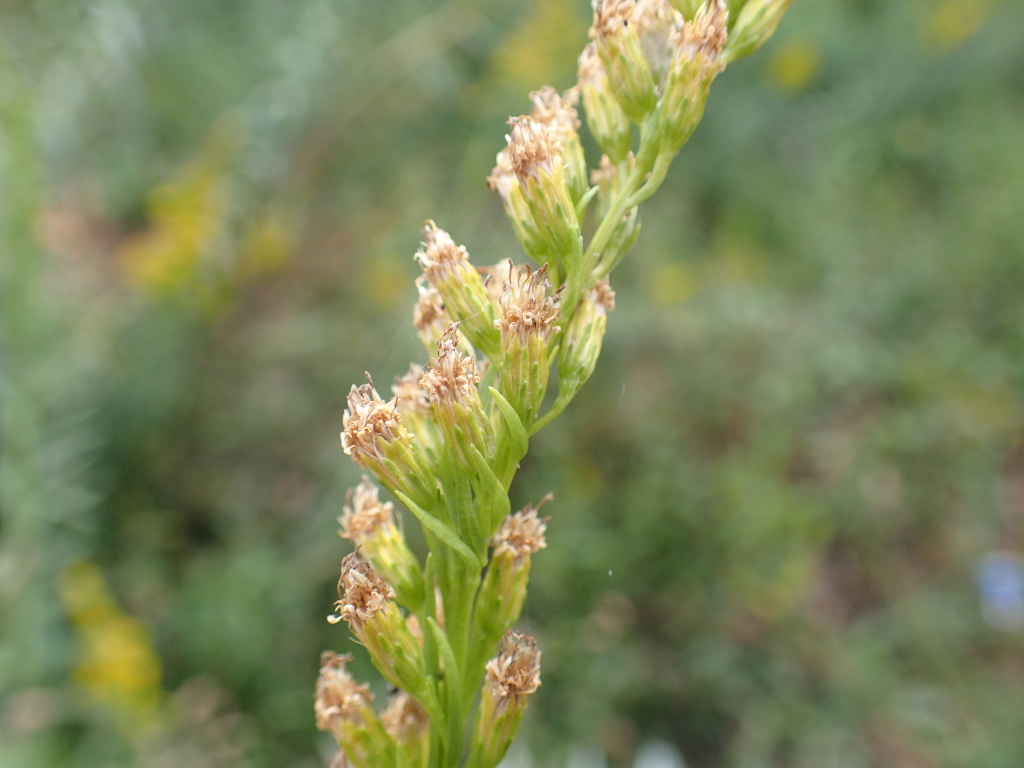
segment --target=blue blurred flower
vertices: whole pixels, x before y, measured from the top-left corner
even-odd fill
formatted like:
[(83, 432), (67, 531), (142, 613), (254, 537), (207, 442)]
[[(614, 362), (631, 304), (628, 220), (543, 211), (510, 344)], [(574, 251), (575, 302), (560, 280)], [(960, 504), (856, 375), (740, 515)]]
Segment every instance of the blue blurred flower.
[(1014, 552), (996, 551), (985, 556), (977, 567), (975, 576), (982, 603), (982, 612), (985, 619), (993, 626), (1008, 631), (1024, 629), (1024, 568), (1019, 557)]

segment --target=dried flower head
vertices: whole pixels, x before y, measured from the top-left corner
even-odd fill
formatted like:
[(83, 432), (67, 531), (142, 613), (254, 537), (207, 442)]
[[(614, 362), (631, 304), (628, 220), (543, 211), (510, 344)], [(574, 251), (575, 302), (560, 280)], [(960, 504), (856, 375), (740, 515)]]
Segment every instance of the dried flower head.
[(545, 124), (553, 128), (560, 138), (573, 135), (581, 126), (575, 107), (578, 101), (579, 95), (577, 88), (570, 89), (563, 95), (551, 86), (543, 86), (540, 90), (530, 93), (530, 99), (534, 106), (531, 112), (531, 117), (534, 121)]
[(392, 522), (393, 516), (393, 504), (389, 502), (382, 503), (379, 499), (377, 487), (364, 475), (360, 484), (356, 488), (348, 490), (343, 515), (338, 519), (342, 529), (339, 535), (359, 544), (375, 531)]
[(498, 192), (507, 205), (510, 201), (513, 191), (519, 189), (518, 179), (513, 167), (510, 153), (507, 146), (496, 155), (496, 165), (486, 180), (490, 189)]
[(500, 306), (501, 298), (505, 285), (509, 283), (515, 271), (515, 268), (511, 259), (504, 259), (493, 265), (481, 268), (481, 272), (484, 274), (485, 285), (492, 297), (494, 302)]
[(429, 361), (430, 368), (421, 376), (420, 384), (430, 402), (438, 404), (461, 402), (480, 397), (477, 390), (480, 377), (477, 371), (475, 358), (469, 355), (463, 356), (459, 350), (458, 323), (451, 323), (444, 335), (437, 342), (437, 356)]
[(668, 0), (637, 0), (634, 17), (643, 50), (649, 64), (656, 83), (662, 84), (674, 51), (670, 38), (673, 32), (681, 26), (684, 20), (681, 14), (673, 8)]
[(423, 241), (420, 249), (415, 255), (416, 260), (420, 263), (428, 280), (435, 285), (443, 281), (448, 274), (468, 264), (469, 260), (468, 253), (464, 246), (457, 245), (447, 232), (437, 227), (433, 220), (426, 220), (422, 232)]
[(640, 123), (651, 113), (657, 100), (655, 75), (651, 68), (640, 33), (645, 29), (644, 19), (646, 3), (638, 3), (633, 0), (594, 0), (594, 20), (590, 32), (607, 74), (610, 88), (624, 111), (632, 121)]
[(420, 383), (424, 372), (422, 367), (412, 362), (409, 373), (397, 378), (392, 388), (399, 414), (403, 416), (410, 414), (426, 415), (430, 413), (430, 404), (426, 394)]
[(370, 375), (366, 373), (367, 383), (358, 387), (353, 385), (348, 396), (348, 406), (343, 415), (342, 445), (345, 453), (351, 456), (356, 463), (365, 469), (369, 468), (368, 460), (383, 462), (382, 443), (392, 443), (404, 436), (400, 430), (399, 416), (395, 400), (384, 402), (374, 387)]
[(725, 65), (723, 52), (728, 36), (727, 26), (728, 12), (723, 0), (712, 0), (703, 5), (692, 20), (684, 22), (670, 37), (674, 51), (666, 79), (662, 110), (665, 149), (673, 153), (683, 145), (700, 121), (711, 83)]
[(546, 547), (544, 536), (546, 528), (547, 518), (539, 518), (537, 514), (540, 507), (553, 497), (549, 493), (535, 506), (529, 506), (521, 511), (508, 516), (491, 542), (495, 549), (493, 557), (509, 556), (518, 565), (535, 552)]
[(572, 142), (568, 151), (559, 140), (559, 130), (554, 126), (527, 116), (509, 118), (510, 132), (506, 136), (506, 145), (497, 156), (496, 165), (488, 181), (489, 186), (500, 193), (507, 213), (527, 253), (540, 260), (546, 257), (554, 261), (572, 256), (580, 247), (579, 227), (573, 197), (585, 183), (585, 162), (578, 140)]
[(345, 665), (351, 661), (351, 656), (325, 652), (321, 656), (321, 665), (316, 687), (314, 706), (317, 726), (319, 730), (337, 733), (340, 721), (361, 723), (364, 714), (373, 697), (367, 685), (357, 683), (346, 670)]
[(557, 127), (546, 122), (541, 122), (530, 117), (522, 116), (509, 118), (510, 133), (506, 135), (507, 146), (503, 152), (507, 153), (507, 160), (512, 172), (522, 184), (532, 177), (536, 179), (542, 172), (550, 175), (561, 172), (563, 163), (562, 146), (559, 140)]
[(415, 281), (418, 292), (418, 298), (413, 311), (413, 325), (419, 332), (420, 338), (429, 351), (444, 332), (452, 320), (445, 308), (443, 300), (438, 290), (422, 275)]
[[(423, 269), (425, 277), (436, 290), (443, 302), (446, 314), (453, 320), (463, 323), (463, 335), (486, 354), (497, 353), (500, 341), (492, 326), (496, 313), (496, 306), (485, 287), (481, 273), (470, 264), (468, 253), (465, 247), (456, 244), (449, 234), (428, 220), (424, 225), (421, 246), (415, 257)], [(440, 317), (435, 310), (431, 317)]]
[(559, 305), (561, 296), (561, 289), (548, 296), (551, 285), (547, 277), (547, 266), (533, 271), (527, 264), (514, 269), (509, 261), (508, 280), (503, 285), (500, 301), (502, 314), (495, 324), (505, 338), (514, 335), (524, 344), (528, 335), (537, 335), (546, 340), (561, 329), (553, 323), (560, 317)]
[(578, 131), (581, 124), (575, 107), (579, 99), (579, 89), (575, 87), (562, 94), (550, 86), (545, 86), (529, 95), (533, 104), (530, 116), (532, 120), (550, 126), (562, 150), (562, 161), (572, 199), (577, 202), (587, 189), (587, 165)]
[(386, 610), (390, 602), (395, 596), (395, 591), (380, 575), (369, 562), (362, 559), (356, 551), (343, 558), (338, 586), (339, 599), (335, 602), (336, 614), (328, 618), (332, 624), (344, 620), (355, 630), (360, 628), (378, 613)]
[(585, 300), (591, 302), (597, 307), (600, 312), (605, 313), (613, 311), (615, 307), (615, 292), (611, 287), (608, 278), (606, 277), (596, 283), (586, 294)]
[(593, 0), (592, 5), (594, 13), (593, 21), (589, 36), (593, 39), (617, 35), (621, 27), (629, 26), (632, 21), (633, 12), (636, 4), (635, 0)]
[(701, 7), (693, 20), (684, 22), (672, 35), (672, 42), (675, 47), (675, 55), (687, 60), (700, 59), (711, 65), (716, 65), (721, 69), (725, 64), (719, 65), (718, 60), (728, 38), (727, 24), (728, 10), (723, 0), (713, 0)]
[(498, 711), (513, 704), (519, 704), (529, 695), (535, 692), (540, 685), (540, 668), (541, 654), (537, 648), (534, 638), (528, 635), (515, 632), (507, 632), (503, 638), (498, 656), (487, 663), (485, 687), (487, 694), (495, 700)]
[(385, 731), (400, 743), (407, 743), (422, 735), (429, 726), (429, 717), (420, 704), (405, 691), (398, 691), (391, 695), (387, 706), (380, 715), (380, 719)]

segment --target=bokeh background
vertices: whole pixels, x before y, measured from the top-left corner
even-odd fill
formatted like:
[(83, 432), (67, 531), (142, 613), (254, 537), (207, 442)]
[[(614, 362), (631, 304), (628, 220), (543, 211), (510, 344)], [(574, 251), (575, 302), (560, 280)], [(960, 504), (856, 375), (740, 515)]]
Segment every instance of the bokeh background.
[[(670, 743), (692, 768), (1019, 768), (1024, 759), (1024, 256), (1024, 5), (1010, 0), (796, 1), (770, 45), (717, 80), (704, 121), (645, 214), (640, 245), (616, 274), (617, 302), (599, 371), (566, 415), (536, 438), (512, 494), (521, 505), (552, 491), (548, 548), (537, 556), (523, 627), (540, 637), (545, 680), (522, 729), (535, 766), (627, 765), (650, 739)], [(545, 83), (568, 87), (588, 26), (589, 4), (579, 1), (178, 0), (11, 1), (0, 4), (0, 758), (2, 768), (264, 768), (325, 766), (332, 749), (313, 728), (311, 698), (320, 650), (350, 648), (344, 629), (327, 625), (343, 543), (334, 533), (346, 490), (359, 476), (337, 443), (345, 394), (367, 369), (383, 383), (423, 357), (410, 322), (421, 220), (433, 217), (483, 264), (519, 254), (498, 202), (483, 186), (510, 115), (527, 110), (526, 93)]]

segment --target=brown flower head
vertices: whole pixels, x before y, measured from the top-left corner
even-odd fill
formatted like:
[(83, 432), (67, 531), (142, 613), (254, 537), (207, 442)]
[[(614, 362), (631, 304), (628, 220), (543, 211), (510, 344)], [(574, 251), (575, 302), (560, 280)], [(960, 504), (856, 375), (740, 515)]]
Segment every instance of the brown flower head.
[(362, 559), (356, 551), (343, 558), (338, 586), (339, 599), (335, 602), (336, 614), (327, 619), (332, 623), (337, 623), (343, 619), (356, 631), (379, 612), (385, 611), (395, 596), (395, 591), (368, 562)]
[(563, 95), (551, 86), (544, 86), (539, 90), (531, 93), (530, 98), (533, 104), (530, 117), (535, 121), (545, 124), (555, 129), (557, 136), (561, 140), (574, 135), (581, 125), (577, 112), (575, 108), (579, 97), (578, 90), (574, 88), (569, 90)]
[(487, 179), (488, 187), (493, 190), (498, 192), (507, 205), (510, 201), (513, 190), (518, 189), (518, 180), (515, 174), (510, 155), (507, 145), (496, 157), (496, 165)]
[(430, 413), (430, 404), (425, 391), (420, 384), (423, 373), (423, 367), (413, 363), (408, 374), (396, 378), (392, 391), (395, 397), (398, 410), (401, 415), (411, 414), (426, 415)]
[(719, 63), (719, 57), (726, 44), (728, 35), (727, 28), (728, 9), (722, 0), (716, 0), (703, 6), (692, 21), (685, 22), (674, 32), (671, 38), (676, 50), (676, 56), (684, 60), (700, 60), (720, 69), (725, 65)]
[(417, 701), (405, 691), (398, 691), (391, 695), (387, 706), (381, 714), (380, 719), (385, 731), (400, 743), (407, 743), (424, 733), (425, 729), (429, 727), (429, 717)]
[(498, 656), (487, 663), (486, 670), (485, 688), (488, 694), (495, 699), (499, 710), (513, 703), (518, 704), (540, 686), (540, 668), (541, 654), (537, 648), (534, 638), (528, 635), (515, 632), (507, 632), (503, 638)]
[(378, 488), (364, 475), (360, 484), (356, 488), (348, 490), (343, 515), (338, 519), (342, 529), (340, 535), (358, 544), (373, 532), (391, 522), (393, 518), (393, 504), (389, 502), (381, 503), (378, 496)]
[(469, 355), (463, 356), (459, 350), (458, 323), (451, 323), (443, 337), (437, 341), (437, 357), (429, 360), (430, 368), (421, 377), (420, 384), (431, 403), (440, 404), (463, 403), (469, 400), (479, 400), (477, 388), (480, 378), (477, 371), (475, 358)]
[(465, 247), (456, 244), (447, 232), (437, 227), (433, 221), (427, 220), (424, 224), (422, 232), (423, 241), (420, 250), (414, 255), (429, 281), (435, 285), (443, 281), (448, 273), (455, 271), (468, 265), (469, 261), (468, 253)]
[(636, 4), (635, 0), (593, 0), (592, 4), (594, 13), (593, 22), (589, 35), (592, 39), (611, 36), (618, 34), (621, 27), (628, 26), (631, 22), (634, 8)]
[(346, 670), (345, 664), (351, 660), (351, 656), (325, 652), (321, 656), (321, 666), (316, 685), (315, 700), (314, 706), (317, 726), (319, 730), (335, 733), (341, 721), (361, 723), (363, 719), (363, 714), (372, 700), (368, 685), (358, 684)]
[(513, 269), (510, 261), (508, 281), (503, 284), (500, 300), (502, 311), (501, 317), (495, 321), (495, 327), (501, 331), (503, 338), (517, 336), (523, 344), (527, 337), (534, 334), (546, 340), (553, 334), (559, 332), (560, 328), (554, 324), (560, 315), (559, 306), (561, 289), (548, 296), (551, 285), (546, 276), (546, 266), (534, 271), (527, 264)]
[(532, 177), (536, 178), (542, 173), (553, 175), (561, 173), (563, 161), (562, 145), (559, 140), (558, 128), (548, 123), (539, 121), (531, 117), (522, 116), (510, 118), (508, 122), (511, 128), (510, 133), (506, 135), (507, 147), (502, 151), (507, 153), (507, 159), (512, 172), (522, 184)]
[(387, 402), (383, 401), (373, 385), (372, 378), (366, 373), (367, 383), (357, 387), (353, 385), (348, 396), (348, 408), (344, 411), (343, 421), (342, 444), (345, 453), (351, 456), (358, 465), (365, 469), (369, 469), (368, 459), (381, 464), (384, 460), (382, 443), (392, 443), (404, 437), (404, 431), (400, 427), (398, 410), (394, 399)]
[(517, 563), (521, 563), (532, 554), (546, 547), (545, 534), (547, 518), (539, 518), (537, 514), (540, 507), (553, 497), (550, 493), (535, 506), (529, 506), (521, 511), (508, 516), (491, 542), (495, 549), (493, 557), (510, 556)]
[(423, 339), (430, 339), (427, 343), (431, 344), (443, 334), (445, 328), (451, 323), (451, 319), (446, 310), (441, 296), (435, 287), (428, 282), (424, 274), (416, 279), (418, 298), (413, 311), (413, 324), (420, 333)]
[(585, 300), (592, 302), (601, 312), (606, 313), (613, 311), (615, 307), (615, 291), (611, 289), (607, 276), (593, 286), (586, 294)]

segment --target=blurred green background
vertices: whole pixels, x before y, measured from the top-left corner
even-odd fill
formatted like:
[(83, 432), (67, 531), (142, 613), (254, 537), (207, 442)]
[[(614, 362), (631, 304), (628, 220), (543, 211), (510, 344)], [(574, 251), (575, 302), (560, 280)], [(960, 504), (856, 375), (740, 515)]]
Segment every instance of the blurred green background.
[[(536, 438), (512, 494), (520, 505), (554, 492), (547, 549), (538, 555), (523, 624), (542, 643), (545, 680), (522, 730), (536, 766), (561, 766), (581, 749), (623, 767), (648, 739), (672, 742), (692, 768), (1018, 768), (1024, 760), (1024, 306), (1024, 4), (999, 0), (797, 1), (770, 45), (717, 80), (704, 121), (645, 214), (639, 246), (615, 276), (618, 299), (599, 370), (567, 414)], [(359, 474), (337, 444), (345, 393), (368, 369), (383, 383), (423, 357), (410, 322), (420, 222), (432, 217), (484, 265), (519, 253), (498, 201), (483, 186), (510, 115), (527, 110), (526, 93), (545, 83), (570, 86), (589, 20), (588, 2), (356, 0), (125, 0), (12, 2), (0, 4), (0, 767), (264, 768), (325, 766), (333, 750), (313, 728), (312, 691), (320, 650), (351, 648), (344, 629), (326, 624), (343, 546), (334, 521)]]

